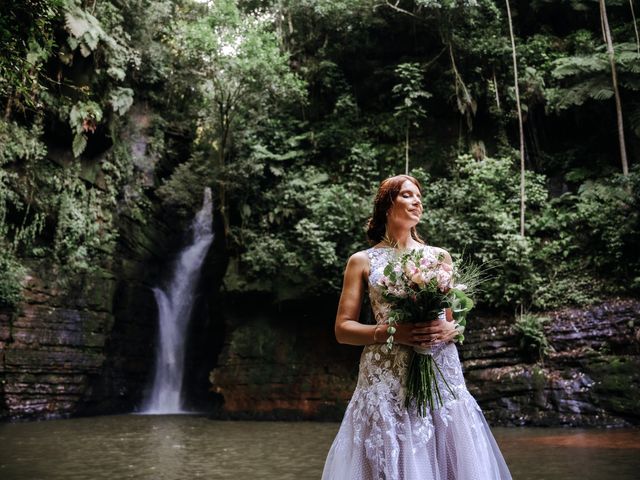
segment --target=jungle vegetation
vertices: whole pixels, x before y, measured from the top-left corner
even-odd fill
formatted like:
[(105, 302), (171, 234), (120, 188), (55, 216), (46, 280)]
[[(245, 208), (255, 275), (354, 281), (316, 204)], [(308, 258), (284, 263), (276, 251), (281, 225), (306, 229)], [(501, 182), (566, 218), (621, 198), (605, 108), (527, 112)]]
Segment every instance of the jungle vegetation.
[[(36, 264), (47, 261), (64, 277), (107, 267), (117, 247), (122, 216), (146, 222), (151, 204), (160, 204), (186, 220), (196, 211), (205, 185), (213, 188), (231, 263), (224, 284), (231, 291), (267, 290), (279, 299), (339, 291), (347, 256), (366, 247), (364, 228), (378, 183), (387, 176), (408, 171), (423, 182), (425, 214), (419, 230), (428, 243), (447, 248), (454, 257), (495, 265), (481, 300), (487, 308), (537, 310), (592, 303), (607, 297), (635, 295), (640, 289), (640, 41), (634, 0), (185, 0), (19, 0), (1, 3), (0, 33), (0, 305), (15, 306), (20, 300), (22, 277)], [(156, 159), (153, 181), (144, 181), (127, 142), (131, 112), (142, 106), (153, 112), (147, 155)]]

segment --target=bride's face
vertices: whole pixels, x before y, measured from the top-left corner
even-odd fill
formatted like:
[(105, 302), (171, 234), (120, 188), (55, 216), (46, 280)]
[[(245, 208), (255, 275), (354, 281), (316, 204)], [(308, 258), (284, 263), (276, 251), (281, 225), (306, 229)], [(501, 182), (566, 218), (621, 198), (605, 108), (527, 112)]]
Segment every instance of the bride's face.
[(420, 220), (423, 211), (422, 202), (422, 196), (418, 188), (413, 182), (406, 180), (402, 185), (400, 190), (392, 205), (387, 212), (387, 222), (405, 228), (410, 228), (416, 225)]

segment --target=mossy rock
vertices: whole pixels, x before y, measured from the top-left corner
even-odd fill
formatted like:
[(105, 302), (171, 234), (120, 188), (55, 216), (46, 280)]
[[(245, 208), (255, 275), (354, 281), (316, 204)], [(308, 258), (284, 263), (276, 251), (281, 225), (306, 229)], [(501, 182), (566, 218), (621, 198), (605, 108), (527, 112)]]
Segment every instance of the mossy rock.
[(611, 413), (620, 415), (640, 421), (640, 357), (625, 355), (603, 355), (589, 361), (585, 366), (587, 374), (595, 381), (592, 391), (594, 403), (600, 406)]

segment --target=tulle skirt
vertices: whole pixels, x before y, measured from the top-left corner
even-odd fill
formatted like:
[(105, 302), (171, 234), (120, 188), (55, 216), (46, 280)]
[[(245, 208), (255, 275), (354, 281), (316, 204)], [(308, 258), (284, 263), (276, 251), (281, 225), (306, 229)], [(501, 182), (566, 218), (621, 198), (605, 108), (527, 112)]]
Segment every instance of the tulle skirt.
[(381, 384), (363, 388), (357, 387), (349, 404), (337, 435), (329, 451), (322, 476), (323, 480), (505, 480), (512, 478), (503, 457), (478, 404), (465, 388), (454, 399), (423, 417), (418, 416), (414, 409), (407, 409), (393, 401), (385, 401), (389, 393), (389, 387)]

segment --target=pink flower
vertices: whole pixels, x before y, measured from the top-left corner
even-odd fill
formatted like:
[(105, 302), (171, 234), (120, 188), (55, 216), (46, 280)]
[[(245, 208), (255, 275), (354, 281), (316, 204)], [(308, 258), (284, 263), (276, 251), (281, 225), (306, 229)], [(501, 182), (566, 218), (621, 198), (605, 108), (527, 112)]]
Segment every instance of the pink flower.
[(437, 277), (438, 285), (441, 291), (445, 291), (449, 289), (450, 288), (451, 278), (451, 273), (443, 270), (439, 270), (437, 274)]
[(404, 268), (404, 272), (407, 277), (410, 277), (415, 273), (416, 267), (415, 263), (411, 260), (408, 260), (405, 265)]
[(428, 252), (421, 260), (420, 262), (421, 266), (425, 266), (430, 268), (436, 266), (438, 262), (437, 258)]

